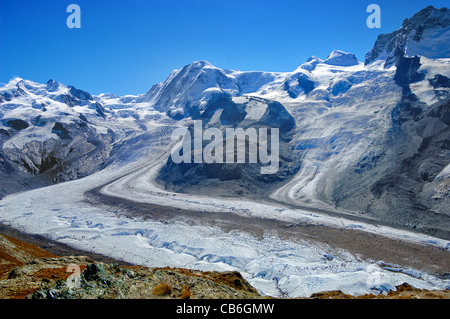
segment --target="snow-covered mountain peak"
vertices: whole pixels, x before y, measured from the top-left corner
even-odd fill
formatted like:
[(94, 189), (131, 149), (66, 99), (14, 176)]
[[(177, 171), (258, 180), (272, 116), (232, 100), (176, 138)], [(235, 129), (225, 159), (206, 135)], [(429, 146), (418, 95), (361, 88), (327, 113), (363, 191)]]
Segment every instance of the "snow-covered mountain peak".
[(313, 55), (314, 56), (312, 56), (306, 60), (306, 63), (308, 63), (316, 61), (320, 63), (324, 61), (318, 57)]
[(446, 27), (450, 22), (450, 10), (447, 8), (443, 8), (437, 9), (432, 6), (428, 6), (414, 15), (413, 17), (405, 19), (402, 24), (402, 28), (406, 30), (418, 29), (422, 26), (427, 28)]
[(9, 80), (9, 81), (6, 85), (1, 88), (3, 89), (13, 87), (17, 85), (20, 81), (23, 81), (23, 78), (16, 76)]
[(46, 82), (47, 91), (48, 90), (49, 92), (53, 92), (57, 91), (62, 88), (65, 89), (66, 87), (66, 86), (52, 79), (51, 79)]
[(195, 61), (189, 65), (190, 67), (195, 68), (204, 68), (219, 69), (213, 65), (209, 62), (204, 60), (199, 60), (201, 61)]
[(450, 10), (446, 8), (437, 9), (430, 6), (417, 13), (409, 19), (404, 20), (400, 29), (388, 34), (381, 34), (377, 39), (373, 48), (366, 54), (365, 64), (367, 65), (379, 60), (385, 61), (385, 66), (389, 67), (396, 63), (400, 57), (412, 57), (417, 55), (435, 59), (438, 58), (446, 58), (450, 57), (450, 47), (448, 44), (450, 41)]
[(299, 69), (303, 69), (309, 71), (310, 71), (314, 70), (318, 63), (323, 63), (323, 60), (315, 56), (312, 56), (306, 60), (306, 62), (301, 65), (300, 65)]
[(352, 66), (357, 65), (361, 62), (359, 62), (354, 54), (338, 50), (334, 50), (323, 63), (330, 65), (341, 66)]
[(146, 102), (156, 110), (167, 114), (174, 119), (180, 119), (186, 117), (191, 117), (195, 118), (199, 116), (201, 112), (214, 95), (226, 93), (232, 96), (240, 96), (244, 94), (256, 92), (262, 88), (280, 77), (280, 73), (255, 71), (243, 71), (225, 70), (217, 67), (206, 61), (196, 61), (192, 63), (172, 72), (167, 79), (160, 83), (155, 85), (144, 95), (137, 100), (140, 102)]
[(18, 96), (27, 95), (29, 91), (34, 91), (40, 87), (46, 86), (27, 80), (25, 80), (19, 77), (14, 77), (4, 86), (0, 90), (0, 102), (5, 101), (9, 101)]

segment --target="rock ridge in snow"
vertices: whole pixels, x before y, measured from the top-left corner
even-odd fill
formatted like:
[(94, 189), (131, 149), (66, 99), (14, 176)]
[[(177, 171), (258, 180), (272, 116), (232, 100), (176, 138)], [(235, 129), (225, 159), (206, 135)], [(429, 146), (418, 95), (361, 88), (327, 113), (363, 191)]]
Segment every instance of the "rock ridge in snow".
[(379, 60), (385, 61), (385, 66), (389, 67), (396, 63), (398, 59), (403, 56), (411, 57), (419, 55), (434, 59), (439, 58), (450, 58), (450, 47), (448, 44), (450, 41), (450, 10), (446, 8), (437, 9), (431, 6), (429, 6), (414, 15), (412, 18), (404, 20), (401, 28), (389, 34), (381, 34), (377, 39), (373, 48), (366, 54), (365, 64), (367, 65)]

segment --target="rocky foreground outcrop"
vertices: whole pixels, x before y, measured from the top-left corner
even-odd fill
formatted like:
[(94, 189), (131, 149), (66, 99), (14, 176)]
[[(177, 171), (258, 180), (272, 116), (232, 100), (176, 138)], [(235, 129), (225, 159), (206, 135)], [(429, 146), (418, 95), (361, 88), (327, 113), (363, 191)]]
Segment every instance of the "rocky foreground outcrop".
[[(264, 298), (237, 272), (203, 272), (194, 270), (175, 268), (154, 268), (138, 266), (129, 266), (112, 263), (97, 262), (86, 256), (57, 256), (32, 244), (17, 239), (10, 236), (0, 234), (0, 299), (155, 299), (159, 298), (174, 299), (257, 299)], [(397, 291), (384, 295), (364, 295), (357, 298), (388, 298), (392, 299), (407, 298), (434, 299), (450, 299), (450, 291), (429, 291), (417, 289), (407, 284), (397, 286)], [(340, 291), (318, 293), (311, 295), (310, 299), (351, 299), (356, 297), (345, 294)]]
[(237, 272), (205, 272), (183, 269), (155, 268), (136, 266), (122, 266), (97, 262), (86, 256), (68, 256), (62, 257), (56, 256), (36, 246), (16, 239), (6, 235), (0, 235), (0, 298), (7, 299), (95, 299), (99, 298), (114, 299), (183, 298), (243, 299), (252, 298), (261, 298), (257, 291)]

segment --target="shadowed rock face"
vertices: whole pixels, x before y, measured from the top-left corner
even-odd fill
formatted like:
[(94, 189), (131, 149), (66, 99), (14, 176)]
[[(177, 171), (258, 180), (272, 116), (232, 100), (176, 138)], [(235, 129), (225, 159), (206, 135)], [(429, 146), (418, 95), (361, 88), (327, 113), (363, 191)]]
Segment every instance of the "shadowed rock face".
[(396, 78), (403, 87), (403, 96), (401, 102), (391, 112), (392, 126), (388, 133), (380, 151), (377, 155), (369, 153), (354, 167), (349, 167), (344, 176), (336, 182), (332, 197), (332, 201), (339, 207), (361, 211), (382, 220), (401, 225), (405, 225), (445, 238), (450, 238), (450, 175), (439, 175), (449, 163), (450, 153), (450, 128), (449, 124), (450, 98), (441, 101), (429, 106), (421, 102), (410, 90), (409, 83), (414, 82), (414, 73), (411, 68), (406, 69), (398, 68)]
[[(291, 177), (299, 168), (300, 162), (293, 157), (291, 150), (292, 133), (295, 129), (295, 120), (280, 103), (257, 98), (244, 98), (234, 99), (227, 95), (219, 95), (209, 102), (203, 113), (199, 117), (204, 131), (210, 128), (219, 129), (223, 134), (223, 163), (207, 163), (203, 161), (197, 164), (194, 160), (194, 154), (197, 150), (193, 148), (190, 155), (191, 163), (182, 162), (176, 165), (171, 156), (159, 173), (158, 180), (164, 184), (166, 188), (182, 192), (197, 191), (201, 190), (207, 193), (235, 195), (239, 195), (266, 192)], [(268, 132), (275, 127), (279, 130), (279, 162), (276, 173), (270, 174), (263, 174), (261, 168), (267, 166), (259, 160), (255, 163), (249, 161), (249, 153), (254, 150), (249, 143), (245, 143), (245, 150), (238, 149), (236, 143), (233, 151), (236, 161), (232, 163), (226, 162), (226, 144), (230, 142), (226, 135), (226, 128), (249, 130), (254, 129), (257, 133), (259, 128), (266, 128)], [(242, 151), (245, 152), (245, 163), (237, 163), (238, 153)], [(194, 145), (194, 124), (188, 127), (190, 133), (191, 145)], [(269, 143), (267, 154), (271, 154), (271, 135), (267, 134)], [(205, 140), (202, 144), (203, 150), (211, 142)], [(262, 145), (260, 140), (255, 146), (259, 149)], [(247, 136), (247, 141), (251, 138)]]
[(401, 87), (406, 88), (412, 83), (423, 81), (425, 78), (425, 74), (417, 72), (421, 66), (420, 59), (418, 56), (412, 58), (400, 57), (397, 63), (396, 62), (397, 70), (394, 79), (395, 83)]
[(21, 130), (25, 129), (30, 126), (29, 125), (27, 122), (20, 119), (13, 119), (15, 120), (10, 120), (6, 121), (7, 126), (8, 126), (14, 129), (15, 130)]

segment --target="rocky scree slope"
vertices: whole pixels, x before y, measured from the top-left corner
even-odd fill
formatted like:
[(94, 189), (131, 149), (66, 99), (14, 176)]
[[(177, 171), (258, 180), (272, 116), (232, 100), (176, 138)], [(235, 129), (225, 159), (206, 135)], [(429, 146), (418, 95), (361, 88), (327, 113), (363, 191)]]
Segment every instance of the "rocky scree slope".
[(6, 235), (0, 235), (0, 299), (96, 299), (100, 298), (109, 299), (145, 299), (163, 298), (200, 299), (204, 298), (225, 299), (261, 298), (257, 291), (237, 272), (203, 272), (185, 269), (153, 268), (96, 262), (88, 256), (56, 256), (34, 245)]
[[(0, 299), (161, 299), (257, 299), (264, 298), (237, 272), (202, 272), (188, 269), (154, 268), (120, 265), (116, 263), (102, 263), (85, 256), (69, 256), (59, 257), (42, 249), (37, 246), (10, 236), (0, 234)], [(432, 291), (417, 289), (407, 284), (397, 286), (396, 291), (377, 295), (371, 294), (356, 297), (360, 299), (450, 299), (450, 290)], [(341, 291), (330, 291), (312, 294), (309, 299), (355, 299), (352, 295), (345, 294)]]

